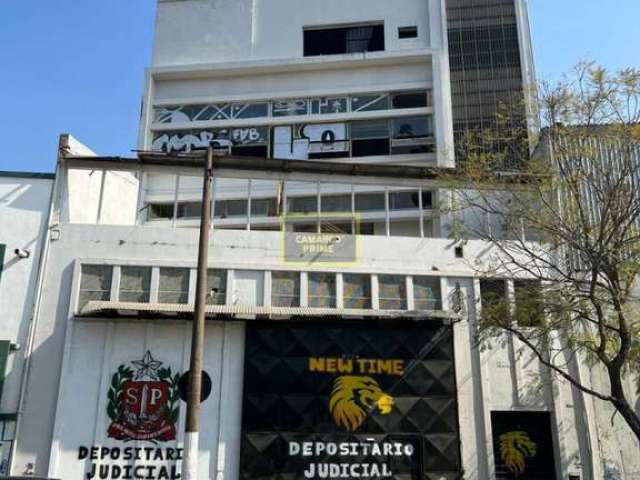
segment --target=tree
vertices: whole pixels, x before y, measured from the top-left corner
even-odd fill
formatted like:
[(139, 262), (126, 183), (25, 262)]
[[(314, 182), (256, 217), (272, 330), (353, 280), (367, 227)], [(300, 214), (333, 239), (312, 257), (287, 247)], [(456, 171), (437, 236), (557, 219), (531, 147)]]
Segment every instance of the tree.
[[(522, 134), (510, 128), (509, 111), (522, 111), (522, 108), (502, 108), (493, 128), (466, 134), (459, 144), (457, 178), (462, 175), (466, 182), (452, 185), (452, 221), (451, 234), (460, 239), (472, 237), (490, 242), (492, 254), (488, 260), (474, 266), (480, 276), (519, 279), (515, 311), (504, 294), (487, 297), (479, 323), (479, 340), (483, 341), (497, 332), (508, 332), (533, 351), (542, 364), (583, 392), (612, 404), (640, 441), (640, 416), (629, 401), (633, 392), (625, 391), (624, 380), (627, 375), (639, 376), (640, 368), (640, 193), (640, 70), (628, 69), (612, 74), (591, 62), (578, 64), (573, 73), (554, 85), (539, 84), (532, 104), (543, 126), (533, 154), (523, 156)], [(584, 360), (606, 372), (607, 388), (597, 388), (574, 373), (573, 364)]]

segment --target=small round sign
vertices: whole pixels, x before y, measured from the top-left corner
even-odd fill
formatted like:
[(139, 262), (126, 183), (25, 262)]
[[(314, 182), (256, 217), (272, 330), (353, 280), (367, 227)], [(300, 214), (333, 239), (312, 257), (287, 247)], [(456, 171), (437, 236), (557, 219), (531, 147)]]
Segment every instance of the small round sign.
[[(210, 377), (207, 372), (203, 370), (202, 373), (201, 396), (201, 402), (204, 402), (208, 398), (211, 393), (212, 389), (212, 382)], [(187, 397), (189, 382), (190, 371), (186, 371), (181, 377), (178, 384), (178, 388), (180, 397), (183, 401), (187, 402)]]

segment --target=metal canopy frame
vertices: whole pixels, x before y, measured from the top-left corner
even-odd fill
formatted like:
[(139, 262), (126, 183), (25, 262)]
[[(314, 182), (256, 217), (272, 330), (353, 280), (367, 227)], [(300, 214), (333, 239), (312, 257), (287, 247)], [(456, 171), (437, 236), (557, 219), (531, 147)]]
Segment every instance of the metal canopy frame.
[[(289, 320), (293, 318), (305, 318), (309, 319), (332, 318), (369, 320), (375, 319), (392, 321), (399, 319), (409, 319), (417, 321), (442, 320), (454, 321), (460, 319), (460, 315), (454, 312), (445, 310), (425, 311), (348, 309), (340, 308), (280, 307), (246, 306), (230, 305), (206, 305), (205, 310), (205, 316), (210, 320)], [(175, 304), (108, 301), (94, 301), (88, 303), (75, 318), (91, 320), (105, 318), (110, 319), (117, 318), (124, 320), (133, 318), (148, 317), (163, 319), (192, 319), (194, 310), (194, 304)]]

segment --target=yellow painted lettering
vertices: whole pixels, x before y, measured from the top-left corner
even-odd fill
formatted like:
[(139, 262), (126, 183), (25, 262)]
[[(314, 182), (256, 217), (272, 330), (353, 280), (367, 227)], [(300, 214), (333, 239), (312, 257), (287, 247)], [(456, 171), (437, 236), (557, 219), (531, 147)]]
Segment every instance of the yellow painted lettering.
[(326, 370), (325, 359), (323, 358), (309, 358), (309, 371), (312, 372), (325, 372)]

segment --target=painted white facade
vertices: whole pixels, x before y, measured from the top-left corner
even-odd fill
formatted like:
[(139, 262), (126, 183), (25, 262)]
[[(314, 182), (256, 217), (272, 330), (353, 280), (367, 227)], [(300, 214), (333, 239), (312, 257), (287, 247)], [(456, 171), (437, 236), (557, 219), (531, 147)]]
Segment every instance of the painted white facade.
[[(244, 0), (231, 2), (219, 1), (159, 2), (154, 43), (153, 64), (148, 70), (139, 144), (142, 149), (163, 148), (156, 140), (164, 134), (170, 137), (179, 131), (226, 128), (230, 130), (254, 127), (273, 129), (268, 144), (268, 155), (278, 158), (306, 158), (306, 146), (287, 152), (276, 146), (281, 130), (289, 125), (314, 124), (328, 126), (345, 122), (427, 115), (433, 121), (433, 153), (380, 155), (346, 158), (341, 161), (427, 166), (453, 165), (453, 139), (451, 116), (448, 60), (444, 14), (444, 2), (403, 0), (390, 9), (388, 3), (379, 1), (334, 2), (318, 4), (288, 0)], [(275, 101), (302, 99), (346, 97), (350, 99), (364, 95), (417, 91), (428, 91), (429, 101), (427, 107), (401, 110), (357, 111), (352, 105), (343, 113), (313, 113), (263, 118), (221, 118), (191, 122), (183, 116), (175, 114), (172, 122), (159, 121), (157, 110), (172, 111), (178, 106)], [(303, 55), (303, 30), (310, 27), (384, 22), (385, 51), (311, 57)], [(151, 176), (143, 180), (145, 193), (140, 202), (153, 203), (173, 202), (175, 178), (165, 179)], [(233, 189), (233, 198), (247, 198), (248, 188), (220, 182), (214, 193), (224, 199), (225, 189)], [(407, 26), (417, 27), (417, 38), (399, 39), (398, 28)], [(197, 201), (197, 193), (180, 184), (178, 196), (186, 201)], [(315, 185), (300, 189), (299, 195), (314, 193)], [(220, 224), (239, 225), (231, 220)], [(419, 235), (419, 229), (413, 228), (413, 235)]]
[[(76, 316), (80, 264), (91, 264), (188, 267), (194, 269), (198, 230), (125, 226), (106, 226), (63, 223), (58, 241), (52, 242), (44, 283), (39, 327), (34, 340), (32, 366), (12, 474), (17, 475), (29, 472), (54, 478), (81, 478), (91, 467), (90, 460), (77, 460), (80, 446), (112, 447), (120, 444), (104, 435), (109, 424), (105, 411), (110, 378), (120, 365), (141, 358), (147, 350), (178, 372), (187, 368), (190, 337), (190, 322), (161, 319), (82, 319)], [(328, 267), (321, 264), (294, 267), (281, 263), (279, 232), (245, 232), (216, 230), (213, 235), (210, 266), (229, 269), (227, 303), (269, 304), (269, 271), (285, 270), (349, 272), (433, 276), (441, 278), (443, 310), (449, 311), (452, 293), (459, 284), (465, 299), (462, 320), (454, 326), (462, 460), (468, 479), (491, 478), (493, 455), (489, 420), (491, 410), (530, 410), (551, 412), (554, 418), (558, 475), (579, 472), (586, 478), (599, 478), (589, 473), (589, 450), (579, 438), (585, 427), (580, 399), (565, 383), (551, 380), (522, 347), (509, 338), (499, 339), (491, 350), (480, 352), (473, 345), (474, 321), (478, 307), (478, 285), (467, 259), (486, 259), (490, 254), (483, 243), (471, 240), (465, 247), (465, 259), (456, 258), (451, 240), (374, 236), (362, 238), (360, 262), (350, 267)], [(243, 352), (243, 322), (208, 322), (206, 368), (211, 374), (215, 391), (203, 406), (203, 437), (199, 462), (211, 478), (238, 478)], [(177, 441), (165, 445), (181, 448), (185, 410), (182, 404)], [(132, 447), (150, 446), (144, 442), (133, 442)], [(123, 464), (108, 459), (97, 464)]]
[[(8, 474), (10, 453), (15, 436), (16, 418), (19, 411), (22, 381), (27, 369), (28, 361), (26, 355), (33, 326), (34, 304), (38, 290), (39, 271), (45, 248), (45, 237), (54, 180), (53, 175), (24, 173), (0, 172), (0, 244), (5, 256), (0, 256), (0, 340), (11, 342), (12, 347), (8, 356), (5, 370), (0, 372), (3, 386), (0, 397), (0, 477)], [(19, 256), (15, 250), (21, 251)]]
[[(360, 162), (450, 167), (452, 160), (452, 131), (444, 1), (401, 0), (394, 3), (370, 0), (312, 2), (305, 0), (159, 0), (152, 67), (147, 70), (139, 148), (152, 149), (155, 137), (174, 130), (277, 127), (303, 123), (335, 123), (417, 115), (432, 115), (436, 147), (433, 153), (358, 158)], [(189, 304), (193, 303), (198, 229), (196, 219), (150, 219), (147, 212), (151, 203), (197, 202), (200, 197), (200, 180), (177, 167), (166, 173), (146, 173), (104, 164), (106, 170), (66, 169), (65, 158), (96, 156), (94, 152), (70, 138), (64, 139), (50, 230), (50, 250), (45, 270), (28, 375), (11, 474), (74, 480), (86, 478), (93, 465), (134, 465), (133, 461), (79, 459), (80, 448), (124, 446), (109, 436), (108, 395), (111, 380), (118, 367), (140, 359), (148, 352), (176, 373), (188, 369), (191, 322), (179, 319), (110, 317), (84, 318), (77, 309), (82, 265), (113, 265), (110, 299), (118, 299), (122, 266), (152, 267), (150, 302), (157, 300), (159, 267), (190, 268)], [(640, 468), (636, 445), (619, 422), (608, 436), (609, 410), (549, 375), (520, 343), (509, 337), (497, 338), (489, 350), (475, 348), (476, 318), (482, 307), (473, 262), (486, 261), (491, 255), (487, 245), (472, 239), (463, 246), (463, 258), (456, 257), (455, 242), (445, 237), (448, 218), (437, 211), (437, 201), (447, 199), (426, 183), (419, 191), (433, 191), (436, 207), (400, 213), (390, 210), (365, 213), (363, 219), (373, 224), (373, 234), (361, 237), (359, 261), (347, 266), (334, 266), (312, 261), (296, 266), (282, 262), (280, 232), (250, 231), (279, 224), (277, 218), (217, 219), (210, 245), (210, 266), (227, 270), (227, 305), (271, 306), (271, 271), (299, 271), (301, 307), (307, 306), (309, 272), (335, 272), (337, 307), (342, 306), (343, 273), (370, 274), (373, 311), (379, 306), (378, 275), (395, 274), (406, 278), (407, 310), (414, 309), (413, 278), (420, 276), (438, 278), (443, 311), (451, 316), (459, 290), (463, 307), (454, 328), (461, 457), (465, 480), (495, 479), (491, 411), (540, 411), (551, 413), (556, 478), (602, 479), (606, 462), (624, 467), (622, 479), (631, 480)], [(237, 480), (239, 474), (245, 320), (207, 322), (205, 368), (212, 376), (213, 394), (203, 405), (200, 453), (201, 479)], [(277, 117), (211, 119), (195, 122), (176, 114), (169, 123), (160, 122), (153, 110), (178, 106), (275, 101), (294, 98), (311, 99), (416, 90), (430, 91), (431, 105), (408, 111), (315, 113)], [(381, 52), (304, 58), (301, 35), (305, 27), (348, 24), (383, 20), (386, 49)], [(239, 177), (215, 179), (216, 200), (276, 197), (279, 182)], [(287, 182), (285, 196), (384, 192), (389, 203), (389, 190), (408, 189), (407, 185), (388, 186)], [(161, 447), (183, 448), (186, 405), (181, 404), (176, 439)], [(398, 27), (417, 26), (418, 38), (398, 39)], [(151, 447), (150, 442), (136, 441), (125, 445), (134, 448)], [(172, 459), (153, 462), (157, 466), (176, 466)], [(602, 379), (577, 364), (596, 384)]]

